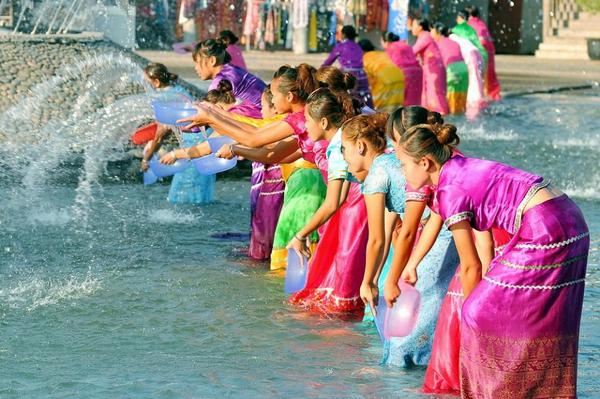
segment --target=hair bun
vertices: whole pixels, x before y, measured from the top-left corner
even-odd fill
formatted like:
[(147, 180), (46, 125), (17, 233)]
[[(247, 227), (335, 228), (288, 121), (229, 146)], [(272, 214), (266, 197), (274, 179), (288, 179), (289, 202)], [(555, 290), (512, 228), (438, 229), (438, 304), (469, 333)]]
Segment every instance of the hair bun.
[(460, 140), (457, 134), (457, 129), (454, 125), (448, 124), (435, 124), (430, 126), (432, 131), (436, 136), (437, 140), (443, 145), (455, 146), (459, 144)]
[(444, 120), (441, 114), (437, 112), (433, 111), (429, 111), (427, 117), (427, 122), (425, 123), (432, 125), (442, 125), (444, 124)]
[(219, 81), (217, 88), (218, 91), (222, 93), (231, 92), (233, 89), (232, 83), (228, 80), (227, 79), (223, 79)]

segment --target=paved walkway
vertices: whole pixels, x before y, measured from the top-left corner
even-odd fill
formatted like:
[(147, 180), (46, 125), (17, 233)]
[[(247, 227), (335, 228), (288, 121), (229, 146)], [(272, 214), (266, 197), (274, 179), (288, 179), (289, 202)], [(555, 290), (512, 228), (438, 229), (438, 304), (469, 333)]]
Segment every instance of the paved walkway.
[[(533, 56), (509, 55), (496, 55), (496, 68), (504, 94), (515, 95), (533, 91), (546, 91), (559, 88), (576, 87), (600, 83), (600, 61), (582, 60), (556, 60), (540, 59)], [(245, 60), (251, 71), (267, 81), (270, 80), (276, 68), (284, 64), (296, 65), (303, 62), (318, 66), (323, 62), (327, 54), (314, 54), (298, 55), (288, 52), (249, 51), (244, 53)], [(203, 89), (208, 87), (207, 82), (200, 81), (195, 72), (191, 55), (182, 55), (171, 52), (161, 51), (137, 51), (138, 54), (154, 62), (164, 63), (170, 70)]]

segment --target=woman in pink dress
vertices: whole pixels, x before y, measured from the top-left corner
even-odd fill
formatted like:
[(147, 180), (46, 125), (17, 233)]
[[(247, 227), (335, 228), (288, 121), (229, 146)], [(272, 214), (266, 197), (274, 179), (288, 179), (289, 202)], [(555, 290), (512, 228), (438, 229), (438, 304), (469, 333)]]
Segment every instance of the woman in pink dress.
[(469, 6), (465, 9), (469, 13), (468, 23), (476, 32), (481, 44), (487, 52), (488, 57), (486, 74), (485, 77), (485, 90), (488, 97), (495, 101), (500, 100), (501, 97), (500, 92), (501, 88), (495, 70), (495, 48), (493, 39), (486, 24), (480, 18), (479, 8), (475, 6)]
[[(460, 329), (460, 363), (461, 393), (463, 398), (535, 397), (540, 398), (576, 398), (578, 341), (587, 261), (589, 253), (589, 232), (581, 211), (569, 197), (549, 185), (542, 177), (496, 162), (454, 155), (454, 146), (459, 140), (453, 125), (436, 126), (420, 125), (410, 129), (402, 136), (399, 156), (409, 185), (417, 189), (429, 185), (436, 185), (436, 195), (441, 216), (453, 235), (461, 259), (460, 278), (464, 297)], [(482, 262), (477, 253), (472, 231), (486, 231), (493, 228), (505, 229), (513, 238), (491, 262), (488, 271), (482, 278)], [(394, 301), (400, 293), (396, 290), (386, 291), (386, 301)]]
[(416, 56), (420, 58), (421, 64), (423, 68), (423, 85), (421, 105), (426, 108), (444, 115), (449, 113), (448, 105), (446, 96), (447, 92), (446, 79), (446, 72), (440, 52), (429, 31), (429, 22), (425, 19), (413, 19), (411, 27), (412, 34), (417, 37), (417, 41), (413, 46), (413, 51)]
[(403, 71), (405, 78), (404, 101), (404, 106), (421, 105), (421, 101), (423, 84), (423, 69), (417, 60), (411, 47), (406, 42), (399, 40), (398, 36), (390, 31), (382, 35), (382, 46), (394, 64), (398, 66)]

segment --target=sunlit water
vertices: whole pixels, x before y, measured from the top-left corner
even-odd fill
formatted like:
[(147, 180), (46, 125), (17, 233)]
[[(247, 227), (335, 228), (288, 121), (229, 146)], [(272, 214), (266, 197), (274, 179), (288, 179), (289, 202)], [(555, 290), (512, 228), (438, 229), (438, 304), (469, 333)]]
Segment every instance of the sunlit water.
[[(309, 316), (286, 306), (282, 278), (267, 272), (267, 265), (248, 261), (242, 254), (247, 242), (213, 239), (215, 233), (248, 231), (248, 180), (218, 180), (215, 204), (204, 206), (173, 206), (166, 201), (168, 186), (158, 184), (148, 187), (129, 181), (101, 183), (91, 175), (86, 197), (80, 195), (82, 178), (72, 180), (52, 162), (50, 178), (32, 201), (28, 197), (34, 183), (19, 179), (0, 179), (0, 398), (149, 398), (282, 397), (337, 398), (417, 398), (425, 369), (404, 370), (379, 366), (381, 350), (377, 333), (353, 324)], [(600, 359), (599, 255), (600, 223), (600, 124), (598, 116), (600, 97), (596, 91), (571, 94), (540, 95), (506, 100), (490, 109), (480, 120), (470, 124), (458, 119), (464, 153), (511, 163), (549, 178), (572, 195), (582, 208), (593, 234), (581, 335), (579, 378), (579, 397), (594, 398), (600, 387), (596, 362)], [(83, 218), (76, 199), (86, 204)]]

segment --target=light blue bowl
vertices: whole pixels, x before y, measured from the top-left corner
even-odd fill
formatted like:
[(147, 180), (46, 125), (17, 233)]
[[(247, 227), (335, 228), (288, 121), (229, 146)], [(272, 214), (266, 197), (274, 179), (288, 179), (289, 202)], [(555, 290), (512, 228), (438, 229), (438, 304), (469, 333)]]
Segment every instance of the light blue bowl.
[(206, 140), (208, 141), (211, 151), (211, 152), (215, 153), (216, 152), (224, 145), (235, 143), (235, 140), (231, 139), (230, 137), (224, 136), (220, 136), (216, 137), (211, 137)]
[(189, 123), (177, 123), (177, 120), (191, 117), (197, 114), (197, 111), (190, 102), (166, 101), (160, 101), (156, 100), (151, 102), (155, 113), (155, 119), (162, 124), (180, 126), (185, 126)]
[(161, 163), (158, 159), (154, 158), (148, 162), (150, 168), (155, 175), (159, 177), (164, 177), (171, 176), (177, 173), (181, 172), (185, 170), (192, 165), (191, 164), (190, 160), (184, 159), (180, 159), (170, 165), (165, 164)]
[(143, 181), (144, 185), (149, 185), (153, 184), (158, 180), (158, 176), (155, 175), (151, 169), (148, 169), (147, 171), (143, 173)]
[(284, 292), (287, 294), (292, 294), (303, 289), (306, 286), (308, 265), (308, 259), (305, 257), (300, 258), (294, 249), (288, 249), (288, 253)]
[(227, 159), (216, 157), (213, 153), (203, 157), (193, 159), (192, 161), (200, 174), (205, 175), (211, 175), (229, 170), (236, 166), (237, 162), (237, 158)]

